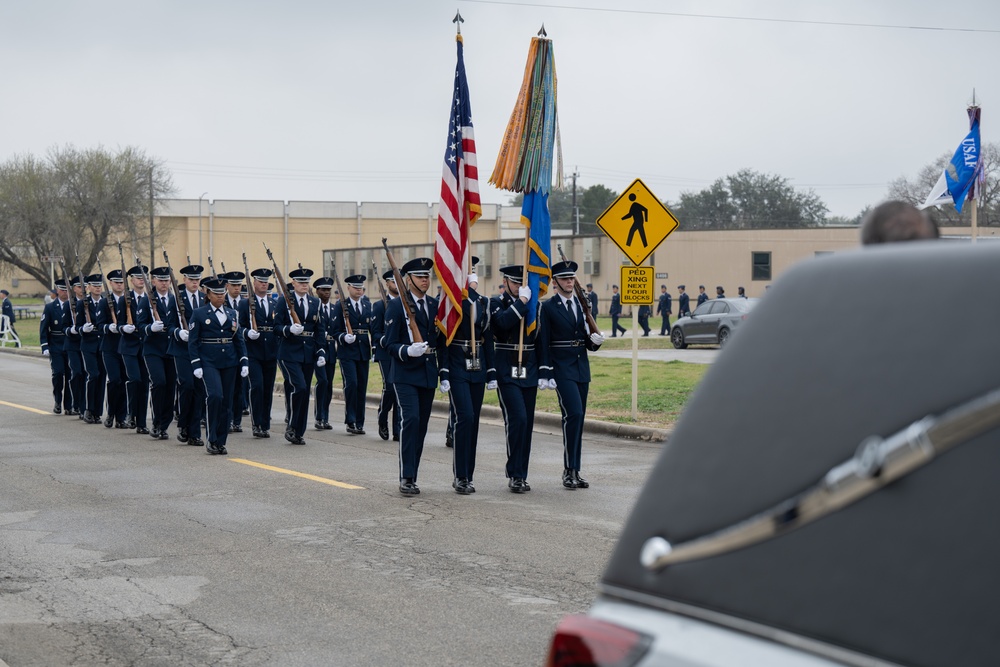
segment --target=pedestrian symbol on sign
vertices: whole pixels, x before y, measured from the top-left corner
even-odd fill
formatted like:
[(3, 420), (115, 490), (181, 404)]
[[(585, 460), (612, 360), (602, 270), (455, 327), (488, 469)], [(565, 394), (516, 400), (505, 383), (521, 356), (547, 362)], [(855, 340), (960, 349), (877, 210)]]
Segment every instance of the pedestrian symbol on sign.
[(633, 222), (628, 234), (626, 245), (631, 245), (634, 234), (638, 231), (644, 248), (648, 245), (644, 229), (644, 225), (648, 218), (648, 209), (635, 201), (637, 196), (633, 193), (628, 196), (629, 201), (633, 202), (628, 213), (621, 220), (625, 220), (631, 217)]

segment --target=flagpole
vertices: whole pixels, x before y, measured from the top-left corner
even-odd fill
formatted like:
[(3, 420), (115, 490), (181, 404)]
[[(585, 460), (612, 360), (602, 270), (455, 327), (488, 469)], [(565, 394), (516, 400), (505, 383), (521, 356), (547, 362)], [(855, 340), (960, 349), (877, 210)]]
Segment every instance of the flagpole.
[[(524, 257), (522, 273), (522, 285), (528, 285), (528, 279), (530, 255), (530, 227), (525, 227), (524, 253)], [(527, 316), (520, 321), (518, 348), (518, 377), (521, 377), (521, 370), (523, 367), (523, 359), (525, 326)]]

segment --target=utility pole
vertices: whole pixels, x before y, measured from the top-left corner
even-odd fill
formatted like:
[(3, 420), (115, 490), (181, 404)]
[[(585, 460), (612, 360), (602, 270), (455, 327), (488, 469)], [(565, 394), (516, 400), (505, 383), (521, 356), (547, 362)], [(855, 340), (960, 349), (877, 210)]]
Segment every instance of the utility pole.
[(575, 234), (580, 235), (580, 217), (577, 199), (577, 179), (579, 174), (576, 167), (572, 176), (572, 186), (573, 190), (572, 197), (572, 205), (575, 227)]
[(150, 269), (152, 269), (154, 264), (155, 250), (154, 215), (154, 203), (153, 180), (153, 169), (151, 166), (148, 172), (149, 200), (149, 219), (150, 241)]

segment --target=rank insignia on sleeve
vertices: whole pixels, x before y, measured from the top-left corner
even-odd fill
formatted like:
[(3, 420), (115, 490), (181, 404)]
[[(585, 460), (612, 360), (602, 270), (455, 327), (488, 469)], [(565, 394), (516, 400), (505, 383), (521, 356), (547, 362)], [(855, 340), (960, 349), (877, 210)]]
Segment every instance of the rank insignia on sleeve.
[(194, 321), (191, 321), (188, 326), (189, 330), (193, 330), (195, 323)]

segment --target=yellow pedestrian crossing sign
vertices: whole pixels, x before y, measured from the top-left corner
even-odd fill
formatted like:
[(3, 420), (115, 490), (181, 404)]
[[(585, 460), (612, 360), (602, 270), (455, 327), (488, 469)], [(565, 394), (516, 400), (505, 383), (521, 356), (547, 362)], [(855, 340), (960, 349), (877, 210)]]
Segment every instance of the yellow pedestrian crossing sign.
[(673, 215), (640, 179), (636, 179), (596, 221), (601, 230), (610, 238), (635, 265), (641, 265), (679, 224)]

